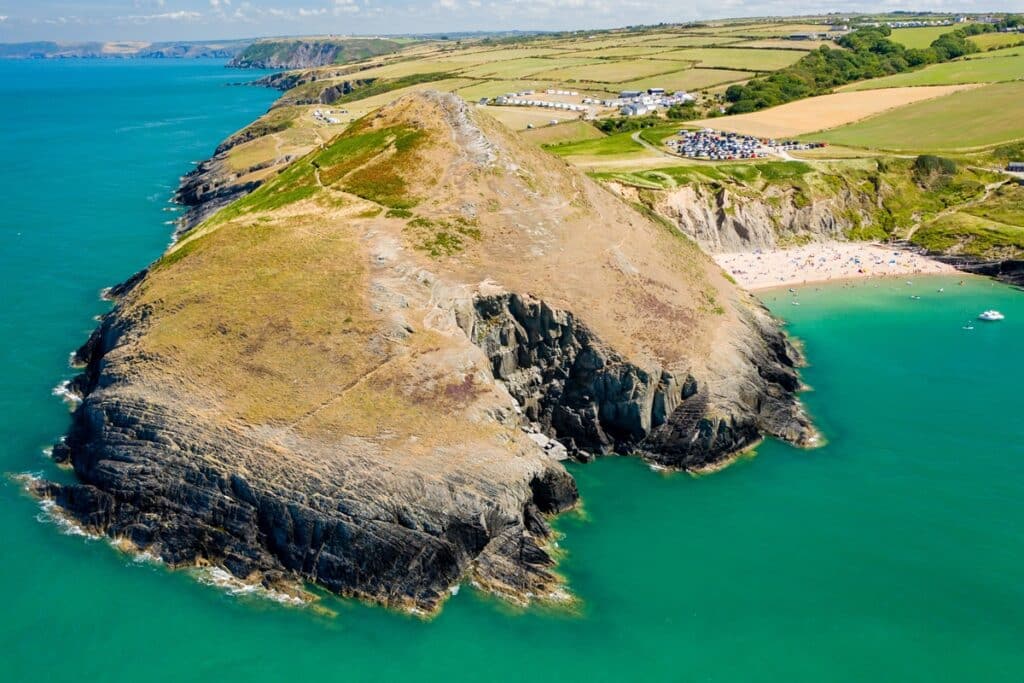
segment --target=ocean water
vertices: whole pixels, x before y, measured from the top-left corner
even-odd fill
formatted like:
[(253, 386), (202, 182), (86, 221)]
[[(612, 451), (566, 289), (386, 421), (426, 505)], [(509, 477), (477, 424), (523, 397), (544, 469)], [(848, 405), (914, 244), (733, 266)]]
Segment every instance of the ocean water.
[[(321, 681), (437, 680), (556, 681), (1022, 681), (1024, 675), (1024, 421), (1020, 416), (1024, 300), (1021, 293), (979, 278), (926, 279), (801, 289), (796, 307), (786, 291), (764, 297), (807, 348), (806, 402), (829, 442), (810, 452), (771, 441), (724, 472), (699, 478), (655, 473), (635, 459), (613, 458), (574, 468), (583, 495), (583, 509), (560, 518), (562, 570), (579, 602), (576, 610), (516, 609), (464, 586), (433, 622), (327, 596), (318, 610), (290, 607), (256, 595), (241, 595), (118, 553), (105, 542), (68, 534), (52, 523), (12, 480), (0, 483), (0, 586), (0, 680), (178, 681), (182, 680)], [(159, 254), (169, 239), (167, 200), (180, 173), (268, 106), (274, 92), (223, 86), (244, 76), (213, 62), (81, 62), (0, 62), (0, 147), (4, 153), (0, 199), (0, 356), (5, 372), (0, 429), (0, 472), (60, 475), (41, 452), (67, 425), (67, 409), (50, 389), (71, 375), (66, 356), (92, 329), (100, 289), (125, 278)], [(995, 307), (1008, 314), (1005, 322), (962, 329), (980, 310)]]

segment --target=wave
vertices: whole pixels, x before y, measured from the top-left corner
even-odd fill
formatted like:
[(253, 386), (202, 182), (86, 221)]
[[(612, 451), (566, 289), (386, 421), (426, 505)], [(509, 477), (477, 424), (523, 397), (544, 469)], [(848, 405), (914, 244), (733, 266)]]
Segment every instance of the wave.
[(308, 602), (299, 597), (294, 596), (259, 585), (245, 582), (239, 579), (221, 567), (207, 567), (195, 571), (196, 578), (201, 583), (220, 589), (232, 596), (253, 596), (292, 606), (304, 606)]
[(76, 405), (82, 402), (82, 397), (71, 389), (71, 380), (64, 380), (51, 390), (51, 394), (59, 397), (67, 403), (72, 406)]
[[(42, 523), (54, 524), (65, 535), (82, 537), (92, 540), (99, 540), (101, 536), (89, 531), (75, 520), (64, 514), (54, 500), (44, 497), (39, 499), (40, 512), (36, 516), (36, 520)], [(31, 489), (32, 485), (43, 480), (42, 472), (28, 472), (13, 476), (16, 481), (21, 482), (26, 489)]]

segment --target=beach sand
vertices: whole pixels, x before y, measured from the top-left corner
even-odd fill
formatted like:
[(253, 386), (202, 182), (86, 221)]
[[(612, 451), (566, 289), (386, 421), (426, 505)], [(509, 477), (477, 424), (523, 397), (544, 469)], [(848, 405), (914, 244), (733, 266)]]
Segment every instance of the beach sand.
[(747, 252), (713, 254), (714, 260), (743, 287), (749, 290), (756, 290), (782, 286), (847, 279), (894, 276), (899, 277), (920, 274), (950, 274), (958, 272), (953, 267), (917, 253), (887, 246), (869, 243), (821, 242), (797, 247)]

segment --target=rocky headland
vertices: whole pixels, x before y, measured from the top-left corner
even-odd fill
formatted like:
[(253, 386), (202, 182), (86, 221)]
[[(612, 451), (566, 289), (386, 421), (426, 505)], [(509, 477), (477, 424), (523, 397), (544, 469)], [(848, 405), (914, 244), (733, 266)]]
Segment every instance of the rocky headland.
[(77, 483), (35, 482), (32, 488), (84, 527), (178, 566), (217, 565), (241, 580), (290, 590), (309, 582), (340, 594), (430, 614), (465, 580), (517, 602), (565, 597), (550, 549), (548, 518), (577, 504), (576, 486), (561, 461), (614, 453), (639, 457), (659, 466), (694, 471), (716, 468), (767, 435), (810, 446), (817, 438), (797, 399), (799, 355), (758, 301), (735, 286), (692, 241), (449, 95), (426, 93), (402, 97), (254, 188), (225, 193), (192, 186), (201, 174), (217, 175), (212, 161), (182, 184), (194, 212), (191, 227), (159, 261), (111, 293), (117, 304), (75, 356), (85, 369), (71, 387), (82, 399), (53, 458), (74, 468)]

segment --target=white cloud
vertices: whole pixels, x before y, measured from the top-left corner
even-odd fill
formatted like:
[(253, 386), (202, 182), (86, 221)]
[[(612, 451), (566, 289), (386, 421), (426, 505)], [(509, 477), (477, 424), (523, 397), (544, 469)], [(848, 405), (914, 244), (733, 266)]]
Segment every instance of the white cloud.
[(185, 22), (191, 22), (199, 19), (203, 16), (200, 12), (193, 11), (179, 10), (179, 11), (160, 13), (145, 15), (134, 15), (118, 17), (117, 19), (121, 21), (138, 24), (167, 21), (176, 22), (180, 21)]
[(360, 9), (359, 5), (356, 4), (356, 0), (334, 0), (334, 6), (333, 13), (336, 17), (345, 14), (351, 14), (358, 13)]
[(6, 22), (9, 18), (9, 16), (7, 15), (0, 15), (0, 23), (2, 23)]

